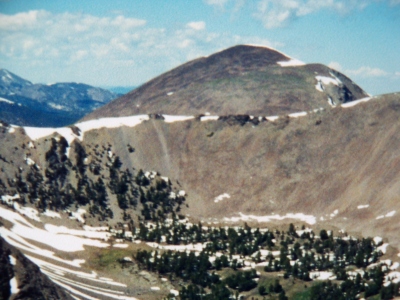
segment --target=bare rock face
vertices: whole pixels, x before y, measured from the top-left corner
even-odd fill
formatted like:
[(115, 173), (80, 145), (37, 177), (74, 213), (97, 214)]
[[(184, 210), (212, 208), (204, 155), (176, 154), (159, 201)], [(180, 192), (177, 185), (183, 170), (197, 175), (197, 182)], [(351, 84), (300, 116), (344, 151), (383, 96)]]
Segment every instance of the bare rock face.
[[(263, 47), (239, 45), (214, 54), (208, 57), (204, 57), (191, 61), (157, 77), (131, 92), (86, 116), (84, 120), (106, 117), (125, 116), (137, 114), (159, 113), (163, 114), (196, 115), (208, 112), (217, 115), (242, 114), (257, 115), (277, 115), (340, 104), (368, 96), (365, 92), (344, 75), (325, 66), (317, 64), (302, 65), (290, 64), (291, 59), (278, 51)], [(328, 78), (327, 82), (318, 83), (318, 77)]]
[(47, 276), (43, 274), (37, 266), (28, 259), (17, 249), (7, 243), (4, 239), (0, 237), (0, 270), (1, 274), (0, 279), (0, 299), (30, 299), (34, 300), (39, 299), (59, 299), (72, 300), (73, 298), (69, 295), (60, 287), (53, 283)]

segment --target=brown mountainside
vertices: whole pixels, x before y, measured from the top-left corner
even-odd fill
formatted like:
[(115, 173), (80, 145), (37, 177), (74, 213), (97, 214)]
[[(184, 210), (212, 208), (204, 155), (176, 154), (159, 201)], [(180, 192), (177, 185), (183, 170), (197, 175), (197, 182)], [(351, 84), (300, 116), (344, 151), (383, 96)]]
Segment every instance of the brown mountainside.
[[(153, 170), (178, 182), (187, 193), (188, 207), (183, 208), (185, 213), (198, 220), (211, 221), (215, 218), (220, 221), (241, 214), (263, 216), (277, 214), (284, 216), (289, 213), (300, 213), (313, 216), (316, 223), (322, 225), (331, 224), (349, 231), (359, 231), (366, 235), (382, 235), (388, 237), (393, 244), (399, 246), (399, 222), (395, 221), (400, 210), (398, 198), (400, 190), (400, 158), (398, 151), (400, 146), (399, 131), (400, 95), (392, 94), (373, 98), (367, 102), (346, 108), (341, 106), (312, 113), (297, 118), (281, 117), (274, 121), (263, 121), (259, 123), (245, 116), (222, 117), (218, 120), (201, 121), (197, 119), (168, 123), (161, 119), (151, 119), (133, 127), (101, 128), (85, 132), (82, 143), (76, 139), (72, 144), (72, 153), (82, 146), (88, 155), (88, 161), (96, 161), (94, 155), (95, 149), (109, 149), (122, 160), (122, 169)], [(0, 162), (5, 172), (1, 177), (5, 185), (4, 194), (15, 195), (14, 189), (7, 187), (20, 167), (25, 171), (24, 153), (29, 152), (30, 156), (41, 168), (39, 172), (44, 172), (45, 156), (51, 146), (49, 136), (35, 141), (35, 148), (25, 150), (19, 146), (30, 141), (22, 129), (11, 133), (6, 130), (2, 138), (4, 142), (2, 156), (5, 160)], [(114, 211), (114, 222), (120, 221), (120, 213), (111, 192), (110, 195), (111, 206)], [(109, 174), (105, 158), (101, 158), (103, 179), (108, 187)], [(230, 196), (216, 202), (215, 198), (226, 193)], [(72, 173), (65, 183), (76, 181)], [(73, 164), (76, 159), (71, 153), (71, 160)]]
[[(242, 126), (231, 119), (215, 121), (190, 121), (168, 124), (161, 120), (151, 120), (132, 129), (124, 127), (116, 129), (94, 131), (85, 135), (85, 141), (103, 140), (115, 145), (115, 152), (121, 156), (126, 166), (132, 161), (135, 166), (150, 170), (156, 170), (181, 182), (188, 195), (188, 214), (199, 219), (232, 217), (240, 213), (262, 215), (298, 213), (315, 216), (317, 223), (341, 226), (347, 230), (361, 231), (366, 235), (385, 235), (400, 246), (399, 232), (400, 226), (397, 215), (400, 211), (398, 196), (400, 192), (400, 139), (398, 135), (400, 128), (400, 97), (396, 95), (385, 95), (349, 108), (338, 107), (296, 118), (281, 118), (273, 122), (263, 122), (256, 126), (250, 122)], [(215, 197), (225, 193), (231, 197), (215, 204)], [(137, 150), (131, 155), (126, 148), (128, 142)], [(396, 210), (394, 217), (378, 218)], [(369, 205), (368, 209), (358, 209), (358, 205)], [(336, 209), (339, 213), (331, 215)]]
[[(276, 115), (330, 106), (329, 101), (335, 104), (347, 102), (368, 96), (365, 92), (344, 75), (323, 65), (315, 64), (282, 67), (278, 62), (289, 62), (290, 58), (277, 51), (263, 47), (239, 45), (214, 54), (208, 57), (203, 57), (184, 64), (151, 80), (142, 86), (86, 116), (84, 120), (106, 117), (126, 116), (145, 113), (155, 113), (189, 115), (203, 114), (207, 112), (219, 115), (235, 114)], [(317, 75), (338, 80), (338, 85), (321, 83), (323, 91), (315, 89), (318, 82)]]

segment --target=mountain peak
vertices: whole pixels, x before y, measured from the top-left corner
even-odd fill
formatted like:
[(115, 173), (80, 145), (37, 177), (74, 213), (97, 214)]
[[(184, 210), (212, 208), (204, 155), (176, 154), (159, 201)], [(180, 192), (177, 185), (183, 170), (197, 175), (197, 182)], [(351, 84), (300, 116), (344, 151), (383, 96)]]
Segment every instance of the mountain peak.
[(20, 77), (14, 74), (6, 69), (0, 69), (0, 84), (3, 86), (17, 85), (22, 86), (30, 85), (32, 84), (31, 82)]
[(224, 49), (213, 54), (208, 56), (203, 57), (198, 60), (192, 62), (201, 62), (206, 65), (210, 64), (224, 66), (227, 64), (231, 67), (238, 67), (242, 68), (251, 69), (258, 68), (262, 66), (273, 65), (279, 64), (281, 62), (286, 62), (292, 60), (292, 58), (275, 49), (266, 46), (256, 45), (237, 45), (232, 47)]
[(233, 54), (231, 53), (242, 55), (253, 55), (257, 54), (264, 55), (278, 55), (283, 59), (290, 59), (290, 57), (282, 52), (271, 47), (265, 45), (249, 44), (239, 44), (241, 45), (236, 45), (219, 51), (211, 55), (211, 56), (223, 54)]
[[(341, 77), (337, 84), (329, 84), (333, 80), (333, 70), (323, 65), (307, 65), (276, 50), (265, 46), (247, 45), (238, 45), (215, 53), (209, 56), (195, 59), (173, 69), (149, 81), (135, 90), (119, 98), (88, 115), (83, 120), (107, 117), (127, 116), (152, 113), (190, 115), (198, 115), (207, 112), (216, 115), (246, 114), (253, 115), (281, 115), (301, 111), (309, 111), (317, 108), (330, 106), (366, 97), (366, 93), (343, 74), (337, 73), (334, 77)], [(319, 87), (317, 75), (332, 78), (324, 87)]]

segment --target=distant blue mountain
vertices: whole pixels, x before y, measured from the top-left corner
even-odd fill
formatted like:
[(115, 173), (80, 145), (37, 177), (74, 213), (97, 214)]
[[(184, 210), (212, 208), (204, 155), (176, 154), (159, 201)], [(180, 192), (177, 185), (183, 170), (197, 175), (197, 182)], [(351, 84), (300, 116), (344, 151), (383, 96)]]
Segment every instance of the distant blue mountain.
[(34, 84), (4, 69), (0, 69), (0, 120), (16, 125), (46, 127), (54, 127), (65, 126), (73, 123), (81, 118), (88, 113), (106, 104), (121, 95), (120, 94), (104, 89), (80, 83), (57, 83), (49, 85), (39, 84)]
[(136, 86), (115, 86), (111, 87), (102, 87), (114, 93), (121, 95), (121, 96), (128, 93), (136, 88)]

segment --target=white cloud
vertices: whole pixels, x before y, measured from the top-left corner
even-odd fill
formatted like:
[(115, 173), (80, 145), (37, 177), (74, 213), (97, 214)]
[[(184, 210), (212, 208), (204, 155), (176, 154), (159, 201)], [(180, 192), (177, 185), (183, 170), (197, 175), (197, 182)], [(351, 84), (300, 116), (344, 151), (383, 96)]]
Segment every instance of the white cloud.
[(222, 8), (224, 7), (229, 0), (204, 0), (205, 3), (209, 5), (216, 6)]
[[(71, 13), (54, 14), (46, 11), (33, 11), (14, 15), (0, 15), (0, 62), (1, 66), (34, 82), (47, 82), (76, 81), (96, 85), (136, 85), (144, 82), (155, 76), (191, 59), (212, 53), (218, 50), (242, 43), (265, 44), (275, 48), (283, 46), (257, 37), (233, 35), (229, 33), (217, 33), (207, 31), (205, 22), (201, 21), (187, 23), (177, 29), (169, 30), (162, 28), (150, 28), (144, 20), (126, 17), (122, 15), (114, 15), (110, 17), (99, 17), (87, 14)], [(1, 30), (7, 22), (13, 24), (13, 29)], [(25, 20), (20, 16), (27, 16)], [(32, 79), (32, 74), (37, 77)]]
[(76, 51), (71, 57), (72, 62), (73, 61), (77, 61), (81, 60), (88, 55), (88, 51), (84, 50), (80, 50)]
[(206, 26), (206, 23), (203, 21), (200, 21), (196, 22), (191, 22), (187, 24), (188, 27), (193, 29), (196, 30), (204, 30)]
[(374, 3), (379, 2), (384, 2), (389, 5), (394, 6), (400, 4), (400, 0), (259, 0), (257, 4), (257, 8), (253, 16), (261, 21), (265, 28), (269, 29), (286, 26), (293, 20), (310, 14), (317, 13), (322, 10), (329, 10), (341, 14), (346, 14), (354, 11), (361, 10)]
[(328, 65), (328, 67), (338, 71), (341, 71), (343, 69), (341, 65), (339, 64), (341, 63), (335, 62), (330, 62)]
[(400, 76), (400, 72), (395, 72), (395, 76)]
[[(339, 62), (331, 62), (328, 64), (328, 68), (329, 67), (350, 76), (363, 77), (361, 78), (372, 77), (384, 77), (389, 75), (389, 73), (381, 69), (368, 66), (361, 66), (360, 68), (356, 69), (344, 69)], [(400, 76), (400, 71), (399, 74)]]
[[(246, 1), (246, 0), (203, 0), (203, 1), (205, 4), (213, 6), (218, 9), (224, 11), (228, 7), (228, 10), (232, 10), (233, 13), (239, 12), (238, 11), (245, 5)], [(228, 3), (229, 4), (229, 8), (228, 5)]]
[(383, 77), (388, 75), (388, 73), (387, 72), (383, 70), (378, 68), (374, 68), (367, 66), (363, 66), (356, 70), (346, 70), (346, 73), (350, 75), (353, 75), (363, 77)]
[(257, 11), (254, 15), (257, 19), (261, 20), (266, 28), (270, 29), (287, 25), (291, 20), (311, 14), (319, 11), (325, 9), (333, 10), (339, 13), (347, 13), (353, 10), (365, 8), (368, 4), (375, 0), (259, 0), (257, 7)]
[[(374, 3), (379, 2), (383, 2), (391, 6), (400, 5), (400, 0), (258, 0), (255, 5), (251, 1), (241, 0), (203, 0), (204, 3), (218, 8), (224, 11), (227, 7), (235, 13), (239, 11), (247, 3), (252, 3), (247, 6), (253, 9), (253, 16), (254, 17), (262, 22), (265, 28), (270, 29), (287, 26), (292, 20), (311, 14), (316, 13), (322, 10), (330, 10), (342, 14), (346, 14), (354, 11), (361, 10)], [(234, 5), (227, 5), (234, 3)]]
[(47, 16), (48, 14), (44, 11), (39, 11), (35, 10), (33, 11), (18, 13), (14, 15), (10, 15), (0, 14), (0, 30), (10, 31), (14, 31), (19, 30), (25, 28), (34, 28), (37, 24), (39, 19)]

